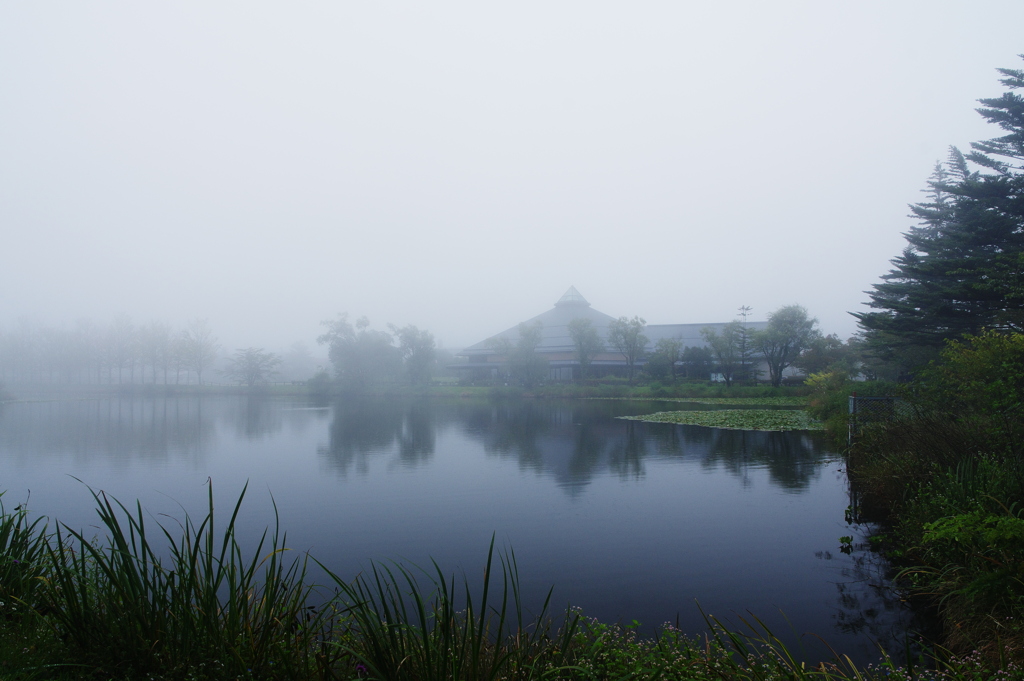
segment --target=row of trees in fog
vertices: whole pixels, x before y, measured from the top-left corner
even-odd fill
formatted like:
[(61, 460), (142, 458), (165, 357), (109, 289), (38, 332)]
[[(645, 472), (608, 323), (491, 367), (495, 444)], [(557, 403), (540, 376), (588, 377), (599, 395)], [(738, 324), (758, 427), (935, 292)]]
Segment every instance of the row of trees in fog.
[[(8, 329), (0, 329), (0, 383), (101, 384), (152, 384), (175, 385), (227, 380), (242, 385), (255, 386), (279, 376), (279, 368), (286, 363), (293, 378), (308, 379), (324, 369), (301, 347), (294, 347), (285, 357), (258, 347), (240, 348), (227, 355), (207, 319), (194, 319), (178, 329), (159, 321), (136, 325), (129, 315), (118, 315), (106, 326), (83, 319), (69, 328), (39, 325), (24, 321)], [(428, 382), (436, 367), (437, 354), (433, 334), (410, 325), (400, 328), (390, 324), (388, 332), (371, 329), (365, 317), (351, 323), (345, 314), (323, 324), (328, 328), (318, 341), (327, 346), (339, 383), (346, 388), (363, 388), (371, 384), (405, 382), (417, 384)]]
[(26, 321), (7, 329), (0, 329), (0, 380), (8, 382), (85, 383), (150, 383), (177, 384), (190, 382), (193, 378), (201, 383), (220, 354), (220, 345), (207, 320), (196, 318), (180, 329), (159, 321), (136, 325), (129, 315), (118, 315), (109, 324), (103, 325), (84, 319), (69, 328), (35, 325)]

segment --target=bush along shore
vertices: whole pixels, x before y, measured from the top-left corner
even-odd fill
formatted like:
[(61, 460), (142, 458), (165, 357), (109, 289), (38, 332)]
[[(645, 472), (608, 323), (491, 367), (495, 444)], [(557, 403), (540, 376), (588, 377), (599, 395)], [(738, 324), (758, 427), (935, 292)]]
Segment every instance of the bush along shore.
[[(245, 490), (226, 519), (215, 520), (212, 488), (205, 516), (160, 526), (137, 504), (128, 507), (100, 492), (94, 494), (101, 530), (100, 537), (87, 537), (60, 524), (50, 528), (21, 507), (0, 510), (0, 679), (398, 679), (475, 680), (520, 679), (738, 679), (986, 679), (988, 659), (977, 655), (921, 659), (916, 669), (883, 657), (878, 664), (860, 669), (838, 652), (833, 662), (811, 667), (801, 663), (756, 618), (748, 621), (749, 630), (737, 631), (708, 616), (708, 633), (693, 637), (667, 625), (653, 638), (638, 637), (634, 627), (600, 623), (571, 608), (553, 613), (550, 602), (523, 604), (514, 552), (488, 549), (479, 588), (443, 573), (435, 564), (430, 570), (380, 563), (351, 581), (334, 574), (311, 557), (289, 553), (278, 527), (268, 529), (259, 545), (246, 550), (236, 541), (235, 526)], [(324, 569), (328, 585), (312, 585), (307, 568), (314, 564)], [(1018, 669), (1008, 662), (1003, 669), (1016, 675)]]
[(980, 655), (997, 669), (1024, 657), (1024, 371), (1024, 334), (988, 332), (948, 343), (939, 358), (918, 374), (915, 381), (904, 385), (851, 383), (836, 375), (823, 374), (812, 377), (811, 414), (826, 422), (833, 438), (846, 440), (849, 395), (891, 395), (897, 401), (888, 418), (857, 424), (857, 434), (849, 450), (848, 471), (857, 505), (851, 512), (882, 523), (883, 531), (874, 539), (898, 568), (897, 580), (910, 596), (936, 610), (942, 629), (940, 644), (954, 651)]

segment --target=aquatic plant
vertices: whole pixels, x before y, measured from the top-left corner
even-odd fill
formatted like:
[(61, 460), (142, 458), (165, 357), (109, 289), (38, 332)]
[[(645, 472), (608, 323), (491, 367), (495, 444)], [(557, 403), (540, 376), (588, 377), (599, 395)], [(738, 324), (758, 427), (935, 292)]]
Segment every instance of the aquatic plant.
[(772, 396), (768, 397), (683, 397), (663, 398), (667, 401), (713, 405), (758, 406), (803, 407), (808, 404), (809, 398), (805, 396)]
[(660, 412), (635, 416), (621, 416), (617, 418), (651, 422), (670, 423), (728, 429), (776, 431), (801, 430), (822, 430), (821, 422), (813, 421), (805, 411), (788, 410), (728, 409), (730, 410), (685, 411)]

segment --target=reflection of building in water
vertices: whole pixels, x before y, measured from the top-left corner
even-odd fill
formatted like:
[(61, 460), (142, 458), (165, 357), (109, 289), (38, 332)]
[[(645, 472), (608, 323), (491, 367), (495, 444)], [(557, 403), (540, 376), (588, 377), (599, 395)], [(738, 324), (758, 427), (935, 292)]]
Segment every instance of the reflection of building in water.
[(772, 483), (786, 492), (802, 492), (818, 476), (827, 457), (813, 437), (805, 433), (787, 432), (738, 431), (669, 424), (654, 424), (612, 418), (630, 410), (624, 403), (599, 401), (576, 404), (553, 402), (516, 401), (504, 403), (466, 405), (460, 408), (465, 434), (482, 442), (487, 452), (516, 460), (522, 469), (542, 472), (550, 476), (570, 495), (580, 494), (596, 476), (609, 473), (625, 478), (643, 478), (648, 460), (689, 460), (707, 468), (719, 467), (744, 480), (752, 468), (767, 470)]
[[(587, 319), (606, 346), (610, 322), (615, 318), (594, 309), (574, 287), (570, 287), (553, 308), (526, 321), (528, 325), (540, 321), (542, 337), (535, 351), (548, 360), (551, 380), (570, 380), (579, 375), (579, 364), (568, 327), (573, 319)], [(466, 348), (458, 354), (468, 361), (452, 366), (456, 370), (470, 374), (480, 379), (497, 378), (503, 359), (495, 349), (495, 343), (503, 339), (515, 344), (519, 337), (519, 324)], [(707, 347), (701, 333), (701, 329), (711, 329), (719, 333), (727, 323), (719, 323), (646, 325), (644, 332), (649, 341), (645, 353), (651, 354), (660, 339), (678, 340), (684, 347)], [(605, 351), (595, 355), (590, 369), (597, 376), (625, 373), (626, 362), (622, 354), (607, 346)], [(763, 330), (768, 322), (747, 322), (746, 327), (751, 330)], [(645, 365), (646, 359), (639, 359), (636, 366)]]

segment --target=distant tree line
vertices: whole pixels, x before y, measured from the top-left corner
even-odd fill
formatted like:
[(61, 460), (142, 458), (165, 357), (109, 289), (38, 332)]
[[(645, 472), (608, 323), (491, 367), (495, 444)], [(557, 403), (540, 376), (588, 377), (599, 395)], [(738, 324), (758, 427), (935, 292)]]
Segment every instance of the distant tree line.
[(38, 325), (25, 321), (0, 331), (0, 381), (12, 383), (113, 384), (182, 384), (194, 380), (200, 384), (220, 354), (220, 345), (207, 320), (196, 318), (178, 330), (161, 321), (136, 325), (129, 315), (119, 315), (106, 325), (83, 319), (69, 328)]

